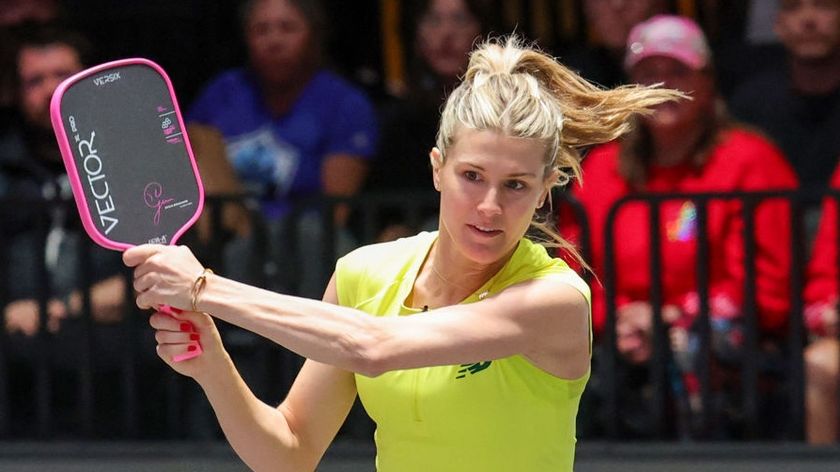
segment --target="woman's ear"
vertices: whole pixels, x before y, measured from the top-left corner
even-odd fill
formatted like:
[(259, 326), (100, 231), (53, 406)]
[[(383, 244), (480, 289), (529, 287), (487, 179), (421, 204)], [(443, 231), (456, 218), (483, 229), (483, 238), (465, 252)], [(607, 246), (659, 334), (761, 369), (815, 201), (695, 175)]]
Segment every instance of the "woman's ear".
[(441, 152), (437, 147), (433, 147), (429, 155), (432, 168), (433, 176), (433, 183), (436, 190), (440, 192), (440, 170), (443, 165), (443, 157)]
[(542, 208), (546, 202), (548, 198), (549, 192), (544, 190), (541, 194), (536, 207), (538, 209)]

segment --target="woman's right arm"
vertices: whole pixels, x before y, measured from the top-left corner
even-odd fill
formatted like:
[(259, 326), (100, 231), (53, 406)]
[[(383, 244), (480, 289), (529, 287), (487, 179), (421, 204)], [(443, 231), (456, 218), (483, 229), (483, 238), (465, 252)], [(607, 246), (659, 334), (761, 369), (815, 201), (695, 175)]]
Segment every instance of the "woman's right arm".
[[(314, 470), (345, 419), (356, 397), (355, 379), (352, 373), (329, 365), (307, 360), (297, 377), (286, 399), (276, 408), (258, 399), (244, 382), (224, 349), (212, 318), (205, 314), (185, 312), (178, 316), (193, 323), (200, 335), (204, 352), (196, 358), (176, 363), (170, 359), (184, 352), (189, 344), (189, 333), (179, 331), (181, 322), (162, 315), (153, 315), (151, 323), (157, 329), (158, 353), (173, 369), (196, 380), (204, 391), (231, 446), (247, 465), (254, 470), (291, 471)], [(337, 304), (337, 295), (329, 289), (323, 300)]]
[(283, 470), (293, 471), (314, 470), (345, 419), (355, 398), (355, 382), (352, 374), (334, 367), (312, 361), (307, 361), (298, 376), (286, 400), (276, 408), (268, 405), (255, 397), (231, 364), (226, 367), (224, 374), (202, 385), (229, 443), (246, 464), (256, 471), (270, 470), (274, 471)]

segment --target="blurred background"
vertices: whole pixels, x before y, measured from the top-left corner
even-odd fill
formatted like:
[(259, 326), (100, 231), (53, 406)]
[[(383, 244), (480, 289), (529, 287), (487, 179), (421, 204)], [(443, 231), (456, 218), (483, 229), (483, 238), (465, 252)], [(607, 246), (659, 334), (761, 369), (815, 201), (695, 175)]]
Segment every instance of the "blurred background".
[[(628, 140), (588, 149), (583, 173), (600, 177), (555, 193), (548, 217), (593, 263), (595, 338), (592, 376), (578, 416), (578, 470), (705, 470), (722, 467), (734, 470), (823, 470), (840, 465), (837, 316), (839, 174), (834, 174), (840, 151), (840, 0), (414, 0), (230, 1), (0, 0), (0, 296), (5, 328), (0, 335), (0, 470), (244, 470), (226, 444), (202, 391), (158, 362), (145, 314), (136, 310), (118, 255), (93, 247), (81, 230), (45, 110), (57, 83), (85, 67), (116, 59), (143, 57), (158, 62), (171, 77), (208, 193), (205, 215), (183, 240), (216, 272), (273, 290), (319, 298), (337, 257), (358, 246), (436, 228), (437, 196), (429, 180), (428, 152), (434, 144), (439, 110), (465, 68), (471, 46), (483, 38), (515, 32), (605, 88), (628, 83), (664, 83), (694, 95), (696, 109), (675, 113), (679, 128), (641, 120)], [(270, 404), (282, 401), (303, 359), (235, 327), (222, 326), (225, 343), (255, 394)], [(700, 25), (699, 67), (670, 57), (661, 65), (631, 61), (626, 48), (631, 29), (659, 14), (679, 15)], [(373, 470), (372, 423), (357, 404), (319, 470)], [(663, 150), (690, 149), (667, 166), (645, 157), (664, 153), (643, 140), (658, 135), (697, 138)], [(623, 163), (606, 173), (608, 155)]]

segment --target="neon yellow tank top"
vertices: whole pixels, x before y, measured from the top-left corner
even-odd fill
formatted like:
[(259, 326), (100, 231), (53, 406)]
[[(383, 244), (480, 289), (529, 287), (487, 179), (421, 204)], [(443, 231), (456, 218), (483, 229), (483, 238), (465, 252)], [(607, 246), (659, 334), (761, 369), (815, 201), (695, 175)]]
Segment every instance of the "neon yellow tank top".
[[(521, 356), (515, 356), (471, 364), (431, 367), (387, 372), (375, 378), (355, 374), (357, 389), (366, 411), (376, 423), (377, 470), (381, 472), (510, 471), (540, 472), (573, 470), (575, 439), (575, 422), (579, 401), (590, 374), (574, 380), (560, 379), (540, 369)], [(339, 302), (377, 316), (424, 316), (417, 311), (404, 306), (420, 268), (437, 236), (437, 231), (399, 240), (360, 248), (338, 260), (336, 272)], [(462, 303), (472, 303), (514, 284), (539, 278), (552, 277), (577, 289), (590, 299), (589, 287), (563, 260), (550, 258), (543, 247), (523, 239), (506, 265), (483, 286)]]

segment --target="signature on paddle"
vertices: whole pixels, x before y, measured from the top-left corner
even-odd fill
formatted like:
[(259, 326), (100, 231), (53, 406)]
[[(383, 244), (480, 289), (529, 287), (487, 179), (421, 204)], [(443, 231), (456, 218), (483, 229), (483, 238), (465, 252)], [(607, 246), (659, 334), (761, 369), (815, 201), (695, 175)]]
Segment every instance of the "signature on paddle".
[(166, 206), (174, 201), (174, 198), (162, 198), (163, 194), (162, 186), (156, 182), (152, 182), (147, 184), (143, 191), (145, 204), (150, 208), (154, 209), (155, 213), (153, 219), (154, 224), (159, 225), (161, 213)]

